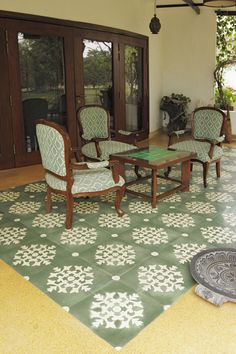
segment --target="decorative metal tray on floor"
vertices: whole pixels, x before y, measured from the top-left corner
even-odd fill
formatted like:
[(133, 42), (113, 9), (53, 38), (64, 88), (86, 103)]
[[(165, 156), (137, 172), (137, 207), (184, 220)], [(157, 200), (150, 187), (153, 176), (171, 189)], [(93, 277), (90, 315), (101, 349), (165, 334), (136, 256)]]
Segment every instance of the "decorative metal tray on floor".
[(198, 283), (211, 290), (216, 293), (220, 294), (232, 299), (236, 299), (236, 249), (230, 248), (223, 248), (219, 249), (210, 249), (202, 251), (197, 254), (193, 258), (190, 265), (190, 270), (193, 277)]

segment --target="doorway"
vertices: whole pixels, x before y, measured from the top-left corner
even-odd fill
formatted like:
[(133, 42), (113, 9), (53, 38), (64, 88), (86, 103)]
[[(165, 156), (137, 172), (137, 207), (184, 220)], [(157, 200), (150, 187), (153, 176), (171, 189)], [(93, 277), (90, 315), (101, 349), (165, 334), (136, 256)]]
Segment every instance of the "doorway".
[(40, 156), (35, 131), (35, 120), (42, 118), (54, 121), (64, 126), (70, 136), (73, 146), (79, 146), (76, 121), (76, 110), (85, 104), (99, 104), (103, 106), (109, 111), (111, 119), (111, 129), (114, 137), (119, 129), (139, 132), (140, 140), (148, 137), (148, 101), (147, 68), (147, 37), (136, 38), (129, 35), (117, 34), (108, 31), (101, 31), (98, 26), (97, 30), (77, 27), (69, 21), (64, 22), (57, 20), (57, 24), (41, 21), (33, 21), (35, 16), (30, 16), (30, 20), (2, 18), (0, 13), (0, 39), (4, 45), (0, 55), (0, 73), (2, 77), (0, 99), (0, 169), (16, 167), (40, 163)]

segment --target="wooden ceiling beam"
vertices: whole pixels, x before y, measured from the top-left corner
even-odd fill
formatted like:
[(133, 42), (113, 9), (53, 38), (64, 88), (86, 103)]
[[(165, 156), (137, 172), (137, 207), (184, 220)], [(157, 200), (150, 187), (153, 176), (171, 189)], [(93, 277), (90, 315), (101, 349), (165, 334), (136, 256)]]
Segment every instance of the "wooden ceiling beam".
[(196, 4), (191, 0), (183, 0), (183, 2), (184, 2), (190, 6), (197, 14), (200, 14), (200, 10), (197, 4)]
[(186, 3), (184, 4), (176, 4), (160, 5), (156, 5), (156, 8), (165, 8), (182, 7), (189, 7), (189, 6), (198, 14), (200, 14), (200, 11), (199, 6), (203, 6), (203, 3), (195, 3), (191, 0), (181, 0)]

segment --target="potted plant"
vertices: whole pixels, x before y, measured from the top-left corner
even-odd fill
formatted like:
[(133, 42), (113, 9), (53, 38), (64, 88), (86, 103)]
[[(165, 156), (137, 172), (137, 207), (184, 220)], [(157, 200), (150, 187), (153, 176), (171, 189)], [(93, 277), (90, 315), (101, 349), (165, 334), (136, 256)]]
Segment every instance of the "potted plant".
[(229, 88), (224, 87), (224, 71), (227, 66), (232, 66), (230, 65), (236, 64), (236, 59), (232, 59), (223, 61), (218, 63), (215, 70), (214, 71), (214, 76), (217, 87), (215, 91), (215, 103), (220, 109), (227, 110), (233, 110), (233, 103), (236, 102), (236, 98), (233, 93), (233, 90)]
[(182, 94), (179, 94), (173, 93), (169, 96), (164, 96), (161, 100), (160, 105), (160, 109), (163, 111), (168, 113), (169, 117), (169, 122), (167, 126), (168, 134), (170, 134), (174, 131), (183, 130), (186, 128), (188, 117), (187, 111), (188, 105), (191, 100), (190, 98)]
[(222, 96), (221, 97), (219, 91), (218, 87), (215, 91), (215, 102), (216, 106), (220, 108), (220, 109), (227, 110), (227, 108), (232, 111), (233, 109), (234, 111), (234, 103), (236, 103), (236, 95), (233, 94), (233, 89), (229, 88), (223, 88), (222, 92)]

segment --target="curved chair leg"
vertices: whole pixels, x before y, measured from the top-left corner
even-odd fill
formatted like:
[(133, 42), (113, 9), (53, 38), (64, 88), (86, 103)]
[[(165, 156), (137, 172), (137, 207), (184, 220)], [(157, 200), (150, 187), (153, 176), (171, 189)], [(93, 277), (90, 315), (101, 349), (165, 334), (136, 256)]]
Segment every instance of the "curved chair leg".
[(50, 187), (48, 185), (47, 190), (46, 205), (46, 213), (50, 213), (51, 212), (52, 204), (52, 195), (51, 197), (52, 192)]
[(168, 167), (166, 172), (164, 172), (164, 176), (167, 178), (169, 175), (171, 171), (171, 167)]
[(72, 194), (67, 194), (67, 203), (66, 220), (66, 228), (69, 229), (72, 227), (73, 213), (73, 204), (74, 202)]
[(207, 185), (207, 178), (209, 167), (209, 163), (205, 162), (204, 164), (203, 162), (203, 180), (204, 186), (206, 189)]
[(135, 165), (135, 169), (134, 167), (135, 171), (135, 173), (137, 177), (137, 178), (141, 178), (142, 177), (140, 173), (139, 172), (139, 166)]
[(220, 178), (220, 161), (217, 161), (216, 164), (216, 170), (217, 178)]
[(117, 190), (116, 193), (115, 204), (115, 208), (118, 215), (120, 217), (124, 215), (124, 212), (120, 207), (121, 202), (123, 197), (124, 197), (125, 191), (125, 187), (121, 187), (123, 188)]

